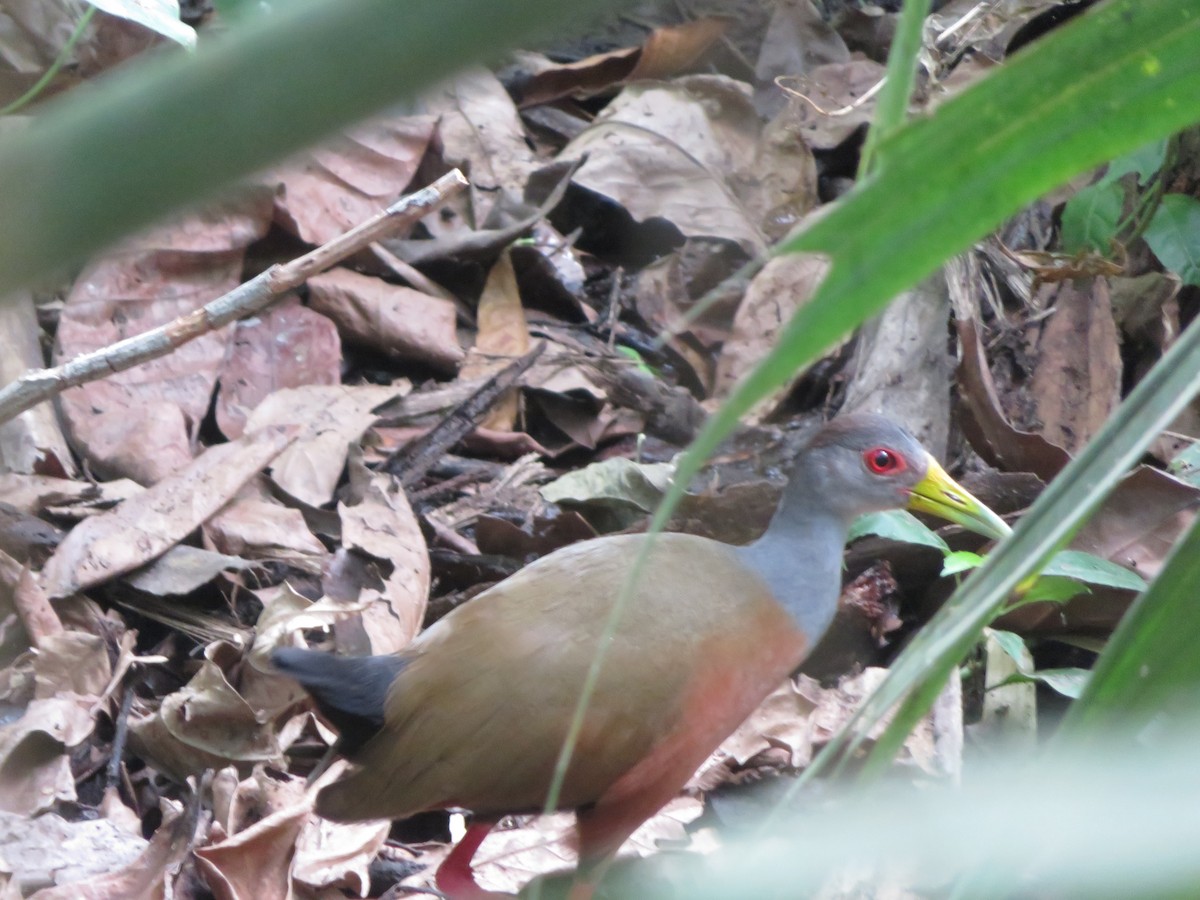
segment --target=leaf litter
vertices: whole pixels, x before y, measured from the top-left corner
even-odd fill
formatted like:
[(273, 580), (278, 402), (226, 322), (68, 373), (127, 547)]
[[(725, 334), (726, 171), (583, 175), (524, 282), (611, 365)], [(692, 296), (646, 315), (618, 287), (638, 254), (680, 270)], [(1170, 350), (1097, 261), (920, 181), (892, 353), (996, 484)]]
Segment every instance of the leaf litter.
[[(375, 118), (264, 172), (244, 194), (152, 230), (87, 265), (57, 296), (28, 296), (4, 310), (19, 367), (73, 358), (177, 319), (307, 245), (321, 245), (456, 166), (472, 187), (437, 213), (320, 274), (258, 315), (200, 336), (158, 360), (83, 385), (0, 427), (5, 515), (0, 551), (0, 697), (13, 712), (0, 727), (0, 850), (8, 886), (22, 895), (120, 897), (207, 890), (217, 897), (373, 894), (396, 882), (419, 888), (446, 852), (445, 822), (339, 825), (315, 817), (306, 777), (335, 735), (266, 661), (273, 647), (321, 640), (346, 652), (399, 651), (423, 626), (538, 555), (607, 530), (639, 530), (701, 418), (763, 355), (824, 274), (820, 259), (776, 259), (748, 278), (734, 275), (849, 185), (887, 46), (877, 26), (843, 4), (744, 4), (741, 16), (671, 16), (613, 29), (604, 46), (562, 45), (551, 56), (522, 52), (497, 73), (475, 68), (445, 82), (405, 109)], [(1134, 248), (1121, 268), (1042, 265), (1058, 252), (1051, 208), (1066, 196), (1030, 207), (996, 238), (950, 266), (933, 333), (952, 329), (960, 350), (954, 381), (959, 430), (937, 436), (935, 451), (967, 471), (966, 484), (1001, 512), (1020, 509), (1096, 431), (1129, 385), (1172, 341), (1196, 297), (1149, 252)], [(838, 619), (806, 670), (780, 687), (701, 769), (687, 792), (645, 825), (624, 852), (669, 861), (681, 847), (703, 852), (756, 806), (739, 801), (800, 771), (878, 681), (898, 643), (944, 596), (937, 549), (870, 537), (855, 544)], [(744, 542), (764, 527), (805, 421), (843, 405), (944, 410), (949, 357), (924, 362), (869, 350), (909, 341), (905, 313), (847, 340), (764, 404), (695, 482), (672, 527)], [(1073, 545), (1149, 578), (1195, 514), (1197, 488), (1146, 465), (1127, 478)], [(1127, 587), (1099, 586), (1066, 602), (1023, 605), (1003, 619), (1005, 657), (1019, 682), (1091, 662), (1081, 647), (1109, 635), (1135, 593)], [(983, 15), (969, 35), (952, 28), (961, 3), (932, 15), (918, 104), (933, 104), (1004, 58), (1009, 39), (1044, 7)], [(483, 883), (505, 892), (573, 864), (565, 816), (508, 819), (478, 855)], [(956, 778), (964, 735), (990, 733), (965, 718), (957, 680), (900, 754), (910, 778)], [(1200, 438), (1200, 415), (1189, 410), (1156, 451), (1160, 465)], [(77, 51), (90, 61), (137, 51), (101, 30)], [(1186, 165), (1171, 184), (1179, 196), (1198, 189)], [(53, 29), (22, 14), (20, 27)]]

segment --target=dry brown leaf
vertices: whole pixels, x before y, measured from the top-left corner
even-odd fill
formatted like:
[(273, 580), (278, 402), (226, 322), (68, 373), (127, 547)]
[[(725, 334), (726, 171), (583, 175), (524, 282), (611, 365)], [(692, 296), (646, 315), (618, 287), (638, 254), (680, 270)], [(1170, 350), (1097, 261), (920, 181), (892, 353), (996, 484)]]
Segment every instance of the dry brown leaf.
[[(11, 472), (66, 477), (74, 476), (77, 470), (65, 438), (60, 429), (53, 403), (44, 402), (8, 421), (0, 423), (0, 465)], [(0, 306), (0, 384), (10, 384), (30, 370), (43, 368), (45, 362), (39, 338), (40, 333), (31, 293), (21, 292), (5, 299)]]
[(449, 301), (408, 288), (339, 268), (315, 276), (308, 281), (311, 307), (335, 321), (346, 342), (360, 344), (380, 351), (391, 357), (423, 363), (447, 373), (455, 372), (465, 353), (457, 341), (455, 305)]
[(203, 530), (207, 542), (223, 553), (249, 559), (281, 561), (301, 570), (315, 573), (319, 572), (328, 556), (327, 548), (308, 530), (302, 511), (284, 506), (275, 500), (248, 496), (235, 499), (205, 523)]
[(1106, 423), (1120, 401), (1122, 366), (1119, 341), (1105, 278), (1064, 281), (1057, 286), (1053, 312), (1044, 323), (1038, 342), (1037, 357), (1029, 389), (1045, 439), (1074, 454)]
[(957, 330), (962, 347), (960, 363), (956, 374), (962, 407), (968, 414), (963, 417), (962, 426), (974, 449), (990, 465), (1007, 471), (1032, 472), (1045, 481), (1050, 481), (1066, 464), (1071, 457), (1061, 448), (1052, 444), (1040, 435), (1015, 429), (1008, 421), (1004, 413), (988, 366), (977, 323), (966, 319), (958, 319)]
[[(506, 250), (497, 260), (490, 272), (478, 302), (476, 342), (461, 371), (461, 377), (469, 379), (491, 376), (504, 367), (513, 359), (524, 356), (530, 349), (531, 343), (523, 305), (510, 253)], [(512, 431), (519, 413), (519, 393), (514, 387), (497, 400), (479, 423), (481, 428), (503, 431)]]
[(161, 555), (214, 514), (248, 481), (281, 452), (294, 437), (295, 429), (271, 428), (249, 434), (237, 441), (211, 447), (183, 470), (112, 510), (81, 522), (69, 533), (42, 571), (42, 585), (52, 599), (68, 596), (133, 570)]
[(66, 748), (75, 747), (93, 733), (92, 703), (85, 699), (65, 697), (36, 699), (29, 703), (20, 718), (0, 727), (0, 810), (31, 815), (50, 809), (57, 803), (75, 801), (75, 782)]
[(856, 130), (874, 118), (875, 98), (863, 102), (864, 96), (881, 82), (885, 73), (884, 66), (871, 60), (857, 59), (819, 66), (807, 74), (782, 80), (782, 84), (791, 101), (786, 115), (791, 126), (796, 128), (811, 149), (828, 151), (838, 146)]
[(485, 69), (472, 68), (426, 92), (420, 100), (424, 111), (439, 118), (437, 131), (446, 165), (461, 168), (470, 181), (470, 209), (461, 222), (432, 217), (424, 222), (439, 238), (452, 230), (465, 228), (472, 230), (483, 228), (502, 193), (516, 199), (521, 198), (529, 175), (542, 164), (527, 144), (524, 128), (512, 99), (494, 74)]
[(28, 514), (37, 515), (53, 510), (53, 515), (73, 519), (92, 514), (95, 507), (110, 507), (145, 490), (141, 485), (127, 479), (98, 483), (93, 483), (40, 475), (24, 475), (16, 473), (0, 473), (0, 493), (8, 504)]
[[(535, 876), (574, 867), (577, 857), (573, 843), (574, 817), (572, 813), (560, 813), (549, 816), (537, 817), (518, 827), (492, 831), (477, 851), (474, 866), (480, 885), (486, 889), (514, 892)], [(701, 801), (691, 797), (678, 797), (641, 825), (622, 846), (619, 858), (645, 857), (657, 851), (659, 841), (667, 840), (676, 843), (687, 842), (686, 824), (697, 819), (702, 811)]]
[[(1157, 576), (1176, 541), (1191, 526), (1200, 503), (1200, 489), (1147, 466), (1140, 466), (1123, 479), (1072, 540), (1071, 547), (1129, 567), (1149, 581)], [(1135, 597), (1134, 592), (1091, 586), (1089, 592), (1063, 604), (1036, 604), (1020, 608), (999, 622), (999, 627), (1026, 632), (1059, 633), (1070, 632), (1107, 635), (1117, 624)]]
[(229, 354), (219, 375), (220, 387), (215, 411), (218, 427), (227, 438), (234, 439), (241, 436), (251, 413), (265, 397), (278, 390), (309, 385), (336, 385), (340, 383), (342, 357), (340, 340), (334, 323), (323, 315), (300, 305), (298, 298), (291, 295), (253, 318), (241, 320), (236, 324)]
[(355, 127), (316, 148), (299, 155), (265, 177), (264, 181), (280, 185), (276, 203), (277, 218), (284, 227), (310, 244), (323, 244), (373, 216), (400, 197), (411, 180), (426, 152), (436, 124), (434, 116), (380, 117)]
[(772, 13), (760, 46), (755, 72), (757, 86), (755, 99), (756, 105), (765, 118), (775, 115), (787, 102), (786, 94), (776, 83), (776, 78), (790, 79), (810, 72), (820, 65), (846, 62), (849, 58), (849, 50), (835, 29), (825, 19), (810, 0), (782, 0), (772, 5)]
[(62, 631), (43, 640), (34, 661), (35, 685), (35, 696), (41, 699), (72, 696), (92, 701), (102, 698), (111, 686), (113, 673), (108, 653), (108, 645), (105, 637), (78, 631)]
[(742, 173), (751, 174), (758, 145), (759, 123), (744, 86), (720, 76), (692, 76), (665, 83), (640, 83), (626, 88), (587, 129), (561, 152), (560, 159), (588, 158), (573, 178), (575, 183), (621, 204), (639, 223), (655, 217), (672, 223), (685, 236), (721, 238), (735, 243), (752, 255), (765, 250), (765, 237), (754, 215), (736, 193), (734, 185)]
[(342, 526), (342, 542), (344, 547), (390, 565), (382, 591), (363, 586), (357, 600), (371, 604), (362, 612), (363, 624), (374, 654), (392, 653), (404, 649), (419, 630), (423, 621), (430, 586), (431, 568), (428, 553), (420, 526), (398, 482), (390, 476), (382, 473), (369, 474), (356, 466), (352, 471), (352, 484), (358, 502), (338, 504), (338, 511)]
[[(829, 263), (813, 255), (792, 254), (774, 258), (753, 279), (735, 316), (732, 334), (723, 347), (717, 363), (717, 372), (713, 397), (718, 400), (727, 397), (737, 382), (760, 362), (777, 343), (781, 332), (798, 309), (808, 302), (827, 273)], [(757, 415), (762, 415), (787, 391), (786, 386), (756, 406)]]
[(572, 63), (540, 66), (536, 72), (522, 80), (514, 88), (522, 108), (543, 104), (568, 96), (587, 96), (622, 82), (649, 79), (664, 79), (689, 69), (724, 33), (731, 23), (727, 18), (703, 17), (679, 24), (654, 29), (641, 47), (629, 47), (594, 55)]
[(214, 659), (219, 656), (241, 659), (241, 650), (216, 642), (207, 648), (199, 670), (185, 686), (163, 698), (157, 711), (130, 720), (130, 740), (137, 752), (160, 769), (181, 780), (210, 768), (221, 768), (233, 762), (277, 762), (281, 755), (273, 728), (260, 722), (255, 712), (229, 681), (224, 670)]
[[(240, 282), (245, 247), (265, 234), (270, 221), (270, 199), (266, 192), (255, 192), (251, 199), (227, 203), (136, 237), (86, 268), (70, 290), (57, 332), (56, 363), (160, 326), (226, 293)], [(192, 436), (209, 409), (215, 379), (225, 356), (232, 327), (191, 340), (163, 357), (64, 392), (58, 400), (73, 443), (99, 473), (126, 476), (150, 485), (188, 464), (193, 457)]]
[(311, 810), (310, 803), (303, 803), (275, 812), (236, 834), (194, 851), (200, 873), (217, 900), (289, 900), (293, 896), (289, 873), (295, 851), (295, 842)]
[[(106, 873), (135, 862), (149, 843), (138, 835), (129, 835), (104, 818), (69, 822), (52, 812), (33, 818), (0, 811), (0, 857), (4, 862), (4, 870), (12, 873), (14, 884), (21, 888), (20, 896), (28, 896), (39, 887), (46, 888), (33, 895), (47, 900), (93, 900), (104, 897), (125, 898), (146, 896), (140, 893), (106, 894), (93, 892), (83, 879), (108, 877)], [(46, 887), (54, 884), (64, 885), (60, 888)]]
[(247, 425), (249, 432), (269, 427), (293, 426), (299, 429), (294, 442), (277, 456), (270, 466), (270, 480), (288, 495), (312, 507), (320, 507), (330, 502), (345, 466), (349, 445), (356, 442), (377, 418), (371, 410), (406, 393), (409, 386), (405, 383), (393, 386), (375, 386), (312, 385), (276, 391), (260, 403), (251, 415)]
[(386, 841), (391, 823), (384, 821), (335, 824), (311, 815), (304, 825), (296, 842), (295, 855), (291, 871), (292, 879), (312, 891), (348, 891), (357, 896), (367, 896), (370, 884), (369, 865)]

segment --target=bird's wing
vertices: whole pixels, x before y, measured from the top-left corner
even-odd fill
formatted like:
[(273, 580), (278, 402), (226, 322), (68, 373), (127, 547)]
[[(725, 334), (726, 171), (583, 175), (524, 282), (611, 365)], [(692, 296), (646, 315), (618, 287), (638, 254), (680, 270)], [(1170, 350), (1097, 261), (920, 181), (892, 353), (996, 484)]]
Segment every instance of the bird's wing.
[[(444, 618), (412, 645), (409, 663), (389, 692), (384, 729), (362, 748), (356, 773), (323, 791), (319, 810), (333, 818), (397, 817), (430, 808), (462, 806), (484, 814), (539, 809), (609, 612), (645, 538), (638, 535), (604, 538), (568, 547), (541, 559)], [(564, 809), (592, 803), (672, 736), (703, 744), (697, 764), (798, 661), (800, 647), (787, 616), (727, 545), (694, 536), (661, 535), (619, 622), (586, 716), (560, 804)], [(711, 716), (696, 692), (720, 687)], [(682, 783), (694, 768), (671, 777)]]

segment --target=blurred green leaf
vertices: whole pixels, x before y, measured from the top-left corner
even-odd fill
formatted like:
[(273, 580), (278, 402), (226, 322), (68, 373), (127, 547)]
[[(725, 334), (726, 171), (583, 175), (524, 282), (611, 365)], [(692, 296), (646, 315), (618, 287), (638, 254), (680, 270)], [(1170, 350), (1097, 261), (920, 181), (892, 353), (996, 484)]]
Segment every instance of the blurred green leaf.
[(1063, 603), (1089, 590), (1083, 582), (1071, 577), (1043, 576), (1037, 578), (1033, 585), (1015, 601), (1004, 608), (1006, 612), (1031, 603), (1046, 602)]
[(895, 510), (863, 515), (854, 522), (849, 532), (848, 541), (852, 541), (867, 535), (874, 535), (891, 540), (931, 547), (945, 553), (949, 553), (949, 547), (942, 538), (911, 514), (903, 510)]
[(1168, 469), (1172, 475), (1195, 486), (1200, 485), (1200, 444), (1194, 442), (1171, 460)]
[(1094, 184), (1081, 190), (1066, 203), (1062, 215), (1062, 247), (1068, 253), (1076, 253), (1088, 249), (1102, 253), (1108, 253), (1117, 234), (1126, 192), (1120, 183), (1110, 182)]
[(1054, 556), (1042, 571), (1043, 575), (1073, 578), (1089, 584), (1141, 592), (1148, 584), (1140, 575), (1118, 564), (1086, 552), (1074, 550), (1063, 550)]
[(519, 42), (532, 43), (567, 29), (583, 30), (594, 12), (619, 4), (620, 0), (367, 0), (292, 0), (271, 5), (271, 14), (246, 15), (223, 34), (206, 37), (193, 55), (177, 50), (135, 60), (83, 89), (46, 102), (33, 126), (0, 140), (0, 294), (55, 272), (181, 206), (210, 198), (220, 190), (335, 130), (384, 109), (472, 63), (495, 60)]
[(943, 562), (943, 568), (940, 574), (944, 577), (963, 573), (977, 568), (983, 561), (984, 557), (979, 554), (968, 551), (954, 551), (946, 555)]
[(995, 685), (989, 685), (989, 690), (1016, 683), (1043, 683), (1060, 694), (1072, 698), (1079, 697), (1091, 674), (1088, 670), (1079, 668), (1059, 668), (1039, 670), (1032, 669), (1029, 662), (1030, 658), (1023, 639), (1015, 633), (997, 629), (988, 629), (995, 642), (1016, 664), (1018, 672), (1012, 675)]
[(1164, 138), (1149, 143), (1113, 160), (1098, 183), (1105, 184), (1113, 182), (1130, 173), (1136, 173), (1139, 186), (1145, 185), (1153, 175), (1161, 169), (1165, 160), (1169, 138)]
[(1200, 200), (1181, 194), (1169, 194), (1163, 197), (1143, 236), (1146, 242), (1164, 267), (1180, 276), (1185, 284), (1200, 286)]

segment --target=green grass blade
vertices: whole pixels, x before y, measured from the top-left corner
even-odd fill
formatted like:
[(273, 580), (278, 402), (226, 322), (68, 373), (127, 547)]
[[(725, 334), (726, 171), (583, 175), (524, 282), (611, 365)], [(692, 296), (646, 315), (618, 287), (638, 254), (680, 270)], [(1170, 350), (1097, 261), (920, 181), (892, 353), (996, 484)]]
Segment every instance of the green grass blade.
[(1087, 688), (1069, 712), (1060, 734), (1064, 737), (1078, 737), (1086, 732), (1121, 730), (1135, 738), (1143, 737), (1151, 726), (1160, 738), (1163, 730), (1195, 718), (1200, 709), (1200, 654), (1196, 648), (1200, 627), (1200, 519), (1196, 520), (1172, 553), (1163, 570), (1146, 593), (1139, 598), (1113, 634), (1096, 665)]

